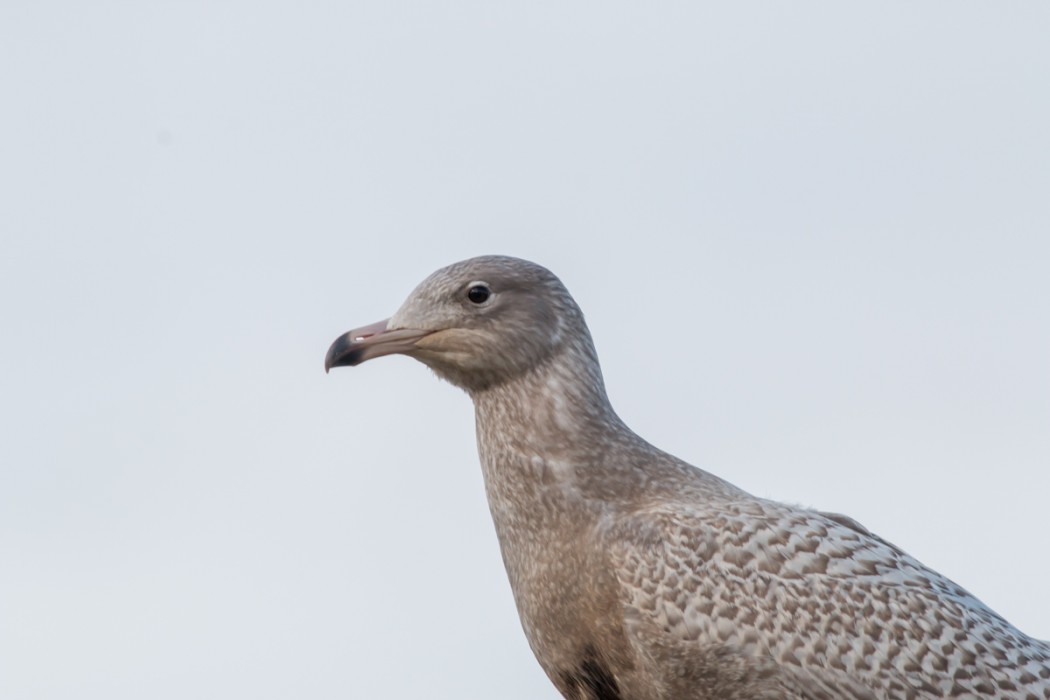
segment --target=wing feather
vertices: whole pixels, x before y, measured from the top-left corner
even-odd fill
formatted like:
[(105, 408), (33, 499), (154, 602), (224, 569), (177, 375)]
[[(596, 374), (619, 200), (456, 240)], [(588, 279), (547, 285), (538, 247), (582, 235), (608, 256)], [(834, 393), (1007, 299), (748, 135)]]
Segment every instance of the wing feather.
[(755, 689), (772, 688), (770, 697), (943, 697), (967, 694), (1012, 698), (1050, 697), (1050, 645), (1026, 637), (970, 594), (850, 519), (763, 501), (739, 501), (698, 509), (682, 503), (654, 506), (607, 526), (602, 537), (620, 586), (626, 633), (637, 654), (659, 675), (667, 668), (695, 683), (718, 683), (718, 673), (753, 672)]

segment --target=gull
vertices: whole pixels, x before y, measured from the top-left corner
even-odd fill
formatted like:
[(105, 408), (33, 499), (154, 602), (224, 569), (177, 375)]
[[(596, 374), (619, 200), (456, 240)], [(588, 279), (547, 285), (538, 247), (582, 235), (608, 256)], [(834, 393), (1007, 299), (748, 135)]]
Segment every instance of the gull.
[(646, 442), (626, 426), (609, 404), (595, 348), (581, 311), (560, 280), (541, 265), (505, 256), (483, 256), (450, 265), (425, 278), (390, 319), (350, 331), (334, 341), (325, 358), (325, 371), (395, 353), (415, 358), (470, 395), (475, 407), (478, 451), (490, 510), (523, 629), (537, 660), (562, 695), (570, 700), (833, 699), (1007, 698), (1021, 700), (1050, 700), (1050, 644), (1026, 636), (971, 594), (848, 517), (761, 499)]

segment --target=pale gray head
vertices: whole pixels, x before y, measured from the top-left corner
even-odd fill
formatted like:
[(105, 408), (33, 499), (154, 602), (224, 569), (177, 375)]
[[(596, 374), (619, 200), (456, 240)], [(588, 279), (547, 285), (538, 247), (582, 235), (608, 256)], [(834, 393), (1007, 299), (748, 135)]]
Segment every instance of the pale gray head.
[(420, 284), (390, 319), (350, 331), (334, 341), (325, 359), (325, 371), (335, 366), (356, 365), (375, 357), (396, 353), (410, 356), (430, 366), (439, 375), (472, 393), (515, 379), (567, 352), (596, 363), (593, 347), (581, 311), (558, 278), (540, 265), (507, 256), (484, 256), (463, 261), (438, 270)]

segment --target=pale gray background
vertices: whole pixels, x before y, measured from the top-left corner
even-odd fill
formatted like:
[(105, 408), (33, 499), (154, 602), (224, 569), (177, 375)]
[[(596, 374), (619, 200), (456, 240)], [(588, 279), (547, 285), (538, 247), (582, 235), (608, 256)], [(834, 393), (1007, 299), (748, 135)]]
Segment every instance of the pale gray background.
[(754, 3), (50, 2), (0, 2), (0, 310), (4, 337), (0, 376), (0, 697), (11, 698), (556, 698), (521, 635), (484, 500), (468, 399), (408, 359), (391, 358), (324, 376), (321, 362), (330, 341), (349, 328), (386, 317), (433, 268), (480, 253), (507, 253), (540, 261), (560, 274), (588, 314), (614, 402), (627, 421), (649, 440), (758, 494), (847, 513), (967, 587), (1028, 633), (1049, 638), (1047, 510), (1050, 487), (1050, 5), (1043, 2)]

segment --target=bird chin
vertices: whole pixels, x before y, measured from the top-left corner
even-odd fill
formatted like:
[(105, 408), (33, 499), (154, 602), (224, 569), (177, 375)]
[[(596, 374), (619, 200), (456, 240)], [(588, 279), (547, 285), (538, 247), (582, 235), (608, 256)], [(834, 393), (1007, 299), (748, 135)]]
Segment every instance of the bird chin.
[(464, 390), (470, 395), (491, 386), (495, 378), (493, 370), (485, 364), (479, 352), (473, 347), (464, 349), (460, 343), (436, 343), (429, 342), (434, 336), (429, 336), (419, 343), (409, 352), (403, 353), (426, 365), (440, 378)]

